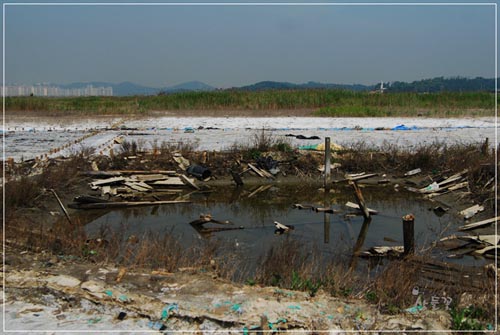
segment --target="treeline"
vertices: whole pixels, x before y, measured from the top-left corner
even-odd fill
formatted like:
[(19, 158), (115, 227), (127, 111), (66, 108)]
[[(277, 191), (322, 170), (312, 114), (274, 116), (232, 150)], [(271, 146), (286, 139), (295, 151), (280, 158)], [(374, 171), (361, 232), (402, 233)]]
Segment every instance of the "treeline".
[(385, 92), (413, 92), (424, 93), (447, 92), (495, 92), (495, 78), (490, 79), (478, 77), (472, 79), (461, 77), (453, 77), (449, 78), (437, 77), (436, 78), (414, 81), (410, 83), (397, 81), (390, 83)]

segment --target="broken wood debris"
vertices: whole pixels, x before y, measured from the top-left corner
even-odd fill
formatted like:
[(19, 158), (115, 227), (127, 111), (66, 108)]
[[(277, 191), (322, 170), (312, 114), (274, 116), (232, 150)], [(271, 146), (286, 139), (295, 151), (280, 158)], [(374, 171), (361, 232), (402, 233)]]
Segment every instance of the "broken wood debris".
[(293, 206), (292, 204), (292, 208), (296, 208), (300, 210), (306, 209), (310, 209), (308, 210), (314, 209), (314, 206), (310, 205), (294, 204)]
[(205, 227), (204, 225), (208, 223), (220, 224), (223, 225), (233, 225), (233, 223), (229, 221), (222, 221), (213, 219), (212, 214), (201, 214), (199, 218), (189, 223), (199, 234), (209, 234), (214, 232), (218, 232), (231, 230), (244, 229), (244, 226), (234, 227), (227, 227), (223, 228), (217, 227)]
[(364, 179), (367, 179), (379, 175), (375, 173), (366, 174), (364, 171), (363, 173), (355, 174), (347, 174), (344, 176), (347, 181), (356, 181)]
[(184, 175), (181, 175), (179, 176), (182, 182), (187, 185), (197, 190), (200, 190), (200, 187), (195, 184), (194, 181), (194, 180), (189, 178)]
[(66, 217), (69, 223), (72, 224), (72, 222), (68, 213), (62, 202), (54, 189), (50, 189), (50, 190), (53, 194), (62, 210)]
[(464, 176), (468, 171), (467, 169), (455, 174), (439, 182), (435, 181), (425, 187), (418, 189), (413, 188), (409, 187), (407, 189), (411, 191), (419, 193), (428, 194), (428, 197), (431, 198), (435, 196), (447, 193), (447, 191), (453, 191), (470, 186), (466, 180), (462, 182), (453, 184), (454, 182), (458, 182), (462, 180)]
[(500, 220), (500, 216), (499, 216), (497, 217), (496, 217), (484, 220), (478, 222), (472, 223), (459, 227), (458, 229), (461, 231), (471, 230), (481, 228), (489, 225)]
[(124, 182), (127, 179), (124, 177), (120, 176), (118, 177), (114, 177), (101, 180), (93, 181), (95, 182), (90, 183), (91, 187), (95, 188), (99, 186), (113, 184)]
[[(361, 211), (359, 205), (349, 201), (344, 205), (347, 207)], [(367, 208), (370, 214), (375, 215), (379, 212), (373, 209)]]
[(267, 178), (274, 179), (275, 177), (271, 174), (268, 172), (255, 166), (250, 163), (248, 163), (248, 167), (259, 176), (263, 178)]
[(126, 202), (128, 201), (117, 202), (105, 201), (97, 203), (81, 203), (77, 202), (69, 204), (68, 207), (75, 209), (98, 209), (117, 208), (121, 208), (139, 206), (149, 206), (169, 204), (190, 203), (190, 201), (184, 200), (178, 200), (176, 201), (138, 201)]
[(370, 217), (370, 213), (368, 209), (365, 204), (365, 203), (361, 190), (358, 186), (356, 182), (351, 180), (349, 182), (353, 187), (356, 198), (357, 201), (360, 209), (365, 219), (369, 219)]
[(316, 207), (318, 208), (314, 208), (312, 209), (316, 212), (321, 212), (333, 214), (340, 212), (338, 211), (328, 207), (322, 207), (324, 208)]
[(280, 234), (287, 233), (291, 230), (294, 230), (294, 226), (290, 225), (285, 225), (277, 221), (274, 221), (275, 229), (276, 227), (275, 234)]
[(414, 169), (409, 171), (404, 174), (404, 176), (412, 176), (417, 174), (423, 171), (419, 168), (416, 169)]
[(448, 257), (455, 258), (459, 258), (465, 255), (469, 254), (482, 256), (487, 257), (491, 257), (491, 255), (499, 246), (500, 237), (495, 235), (479, 235), (475, 236), (467, 235), (452, 235), (440, 239), (440, 242), (444, 242), (456, 240), (466, 241), (467, 243), (461, 245), (455, 246), (447, 251), (451, 251), (460, 250)]
[(468, 219), (472, 217), (479, 212), (480, 212), (484, 210), (484, 207), (480, 205), (474, 205), (474, 206), (467, 208), (459, 212), (460, 215), (464, 216), (464, 219)]
[(263, 192), (271, 188), (273, 186), (270, 184), (266, 185), (263, 185), (259, 187), (247, 196), (250, 198), (254, 196), (259, 193)]
[(134, 190), (141, 192), (147, 192), (152, 190), (154, 188), (149, 185), (143, 182), (127, 182), (127, 181), (123, 183), (123, 184)]
[(358, 255), (362, 256), (367, 257), (383, 257), (387, 256), (391, 257), (398, 257), (403, 254), (404, 250), (404, 246), (375, 246), (363, 252), (362, 252)]

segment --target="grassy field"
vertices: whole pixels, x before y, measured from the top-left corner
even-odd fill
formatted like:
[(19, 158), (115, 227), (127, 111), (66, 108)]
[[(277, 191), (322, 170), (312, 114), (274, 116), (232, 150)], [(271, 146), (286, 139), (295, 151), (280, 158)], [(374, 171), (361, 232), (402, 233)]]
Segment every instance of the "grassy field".
[(253, 111), (272, 111), (267, 115), (272, 116), (274, 111), (287, 110), (293, 114), (294, 110), (309, 110), (310, 115), (325, 116), (352, 116), (356, 117), (377, 116), (415, 116), (419, 115), (443, 117), (452, 116), (492, 116), (495, 112), (495, 96), (490, 93), (437, 93), (429, 94), (407, 93), (372, 94), (365, 92), (358, 92), (335, 90), (288, 90), (252, 92), (228, 91), (178, 93), (158, 96), (104, 97), (6, 97), (5, 102), (7, 112), (34, 112), (52, 115), (62, 114), (83, 115), (125, 115), (146, 114), (159, 111), (178, 111), (178, 115), (187, 110), (203, 111), (247, 111), (251, 117)]

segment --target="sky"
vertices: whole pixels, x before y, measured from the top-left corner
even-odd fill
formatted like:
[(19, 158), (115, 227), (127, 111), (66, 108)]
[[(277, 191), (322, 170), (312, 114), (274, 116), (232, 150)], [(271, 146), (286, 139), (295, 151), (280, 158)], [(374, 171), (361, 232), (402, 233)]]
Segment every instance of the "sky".
[(444, 6), (344, 5), (327, 6), (293, 5), (273, 6), (269, 5), (221, 6), (179, 5), (171, 6), (149, 5), (92, 5), (84, 6), (44, 5), (22, 5), (18, 2), (4, 3), (5, 31), (5, 82), (9, 84), (30, 84), (44, 82), (61, 83), (100, 81), (117, 83), (127, 81), (151, 87), (164, 87), (195, 80), (220, 88), (246, 85), (266, 80), (302, 83), (310, 81), (345, 84), (373, 84), (383, 81), (411, 81), (441, 76), (495, 77), (495, 5)]

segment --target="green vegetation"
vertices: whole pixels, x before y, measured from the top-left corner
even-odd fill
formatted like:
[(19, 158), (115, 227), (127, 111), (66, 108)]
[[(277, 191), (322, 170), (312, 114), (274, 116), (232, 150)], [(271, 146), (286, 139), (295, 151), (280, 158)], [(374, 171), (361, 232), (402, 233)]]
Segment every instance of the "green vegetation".
[(494, 94), (485, 92), (467, 93), (450, 92), (425, 94), (419, 93), (394, 93), (378, 94), (340, 90), (310, 89), (308, 90), (273, 90), (253, 92), (230, 90), (207, 92), (187, 92), (154, 96), (110, 97), (72, 97), (68, 98), (40, 97), (6, 97), (6, 111), (18, 111), (90, 115), (113, 114), (129, 115), (150, 113), (156, 111), (211, 110), (295, 110), (305, 109), (316, 110), (315, 116), (414, 116), (419, 114), (433, 116), (472, 115), (470, 116), (494, 115)]
[(483, 309), (472, 306), (469, 306), (465, 308), (454, 308), (450, 310), (450, 314), (452, 318), (452, 329), (457, 330), (483, 330), (487, 327), (480, 321), (484, 321), (486, 313)]

